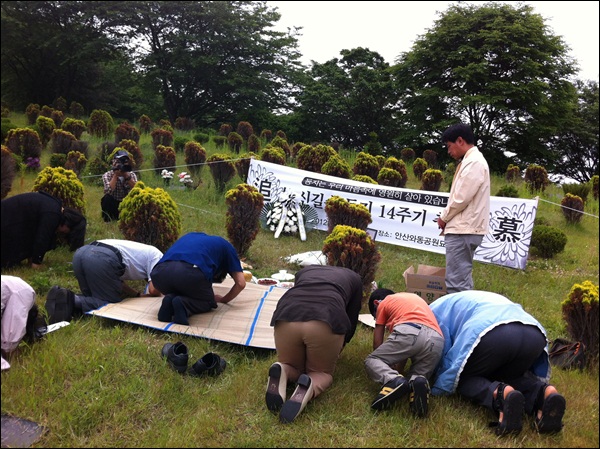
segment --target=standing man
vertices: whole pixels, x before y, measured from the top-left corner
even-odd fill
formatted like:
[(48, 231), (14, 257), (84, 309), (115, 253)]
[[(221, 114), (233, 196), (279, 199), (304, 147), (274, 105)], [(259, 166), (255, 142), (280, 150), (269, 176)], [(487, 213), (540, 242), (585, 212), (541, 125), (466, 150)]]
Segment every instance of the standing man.
[(119, 206), (121, 202), (133, 187), (137, 181), (137, 176), (132, 170), (132, 164), (128, 153), (123, 150), (118, 150), (115, 154), (112, 161), (112, 168), (103, 174), (104, 195), (101, 200), (102, 217), (106, 223), (113, 220), (118, 220), (119, 216)]
[(488, 231), (490, 210), (490, 179), (488, 163), (475, 144), (474, 133), (469, 125), (460, 123), (449, 127), (442, 135), (442, 141), (447, 147), (449, 155), (459, 162), (453, 180), (447, 206), (441, 213), (437, 221), (438, 225), (445, 237), (446, 271), (445, 280), (447, 293), (454, 293), (474, 288), (472, 273), (474, 253)]

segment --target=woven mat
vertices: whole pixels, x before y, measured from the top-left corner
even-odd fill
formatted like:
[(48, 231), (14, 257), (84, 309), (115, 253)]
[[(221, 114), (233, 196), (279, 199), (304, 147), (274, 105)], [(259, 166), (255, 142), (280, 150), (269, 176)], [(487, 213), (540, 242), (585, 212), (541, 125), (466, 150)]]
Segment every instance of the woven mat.
[[(252, 347), (271, 349), (275, 349), (273, 334), (273, 328), (269, 325), (278, 300), (287, 289), (274, 286), (267, 286), (251, 283), (247, 283), (245, 288), (234, 300), (227, 304), (218, 304), (218, 308), (208, 313), (193, 315), (189, 318), (190, 324), (186, 326), (173, 323), (166, 323), (158, 321), (157, 316), (163, 297), (128, 298), (119, 303), (112, 303), (95, 310), (88, 312), (88, 314), (143, 326), (164, 331), (200, 337)], [(234, 283), (231, 279), (227, 278), (220, 284), (214, 284), (213, 288), (216, 294), (225, 295)]]

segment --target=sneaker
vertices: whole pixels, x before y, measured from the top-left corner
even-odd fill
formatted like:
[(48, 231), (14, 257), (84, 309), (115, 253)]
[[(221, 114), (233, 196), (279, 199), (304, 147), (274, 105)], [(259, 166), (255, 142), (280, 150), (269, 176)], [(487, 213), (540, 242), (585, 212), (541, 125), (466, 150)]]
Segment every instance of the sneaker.
[(400, 375), (385, 384), (371, 405), (371, 408), (375, 410), (383, 410), (388, 408), (396, 401), (408, 393), (410, 389), (409, 383), (407, 381), (403, 376)]
[(55, 285), (50, 290), (47, 295), (45, 306), (48, 314), (48, 324), (54, 324), (63, 321), (71, 321), (73, 316), (74, 300), (74, 293), (64, 288)]
[(286, 373), (281, 363), (277, 362), (272, 364), (268, 373), (269, 375), (265, 399), (267, 407), (270, 411), (275, 412), (279, 411), (286, 399), (287, 379)]
[(307, 374), (302, 374), (298, 379), (295, 390), (288, 400), (283, 405), (280, 411), (279, 417), (280, 423), (290, 423), (298, 416), (312, 398), (313, 396), (313, 390), (311, 378)]
[(409, 407), (414, 416), (421, 418), (426, 417), (428, 412), (428, 400), (430, 389), (427, 379), (423, 377), (416, 377), (414, 380), (410, 381), (411, 390), (409, 402)]
[(226, 361), (221, 357), (215, 353), (209, 352), (203, 356), (197, 361), (192, 365), (188, 371), (188, 375), (196, 377), (205, 376), (216, 376), (221, 374), (225, 370), (226, 366)]
[(163, 347), (161, 353), (163, 358), (166, 358), (170, 367), (176, 371), (182, 374), (186, 372), (188, 365), (189, 354), (186, 345), (181, 342), (175, 343), (166, 343)]

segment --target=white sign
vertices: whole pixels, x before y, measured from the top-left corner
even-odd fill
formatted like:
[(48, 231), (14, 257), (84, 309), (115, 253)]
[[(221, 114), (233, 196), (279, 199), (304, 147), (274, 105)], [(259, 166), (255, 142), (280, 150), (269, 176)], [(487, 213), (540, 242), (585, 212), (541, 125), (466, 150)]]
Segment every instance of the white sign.
[[(283, 194), (295, 193), (302, 201), (315, 209), (319, 216), (316, 229), (327, 230), (329, 226), (324, 204), (331, 196), (338, 196), (352, 203), (363, 204), (371, 214), (372, 222), (367, 230), (375, 241), (408, 247), (436, 253), (445, 254), (445, 242), (435, 221), (448, 202), (449, 193), (404, 189), (360, 182), (251, 159), (247, 183), (257, 188), (263, 195), (266, 203), (276, 199)], [(532, 200), (491, 196), (490, 209), (490, 229), (475, 253), (475, 260), (517, 269), (525, 269), (537, 207), (537, 198)]]

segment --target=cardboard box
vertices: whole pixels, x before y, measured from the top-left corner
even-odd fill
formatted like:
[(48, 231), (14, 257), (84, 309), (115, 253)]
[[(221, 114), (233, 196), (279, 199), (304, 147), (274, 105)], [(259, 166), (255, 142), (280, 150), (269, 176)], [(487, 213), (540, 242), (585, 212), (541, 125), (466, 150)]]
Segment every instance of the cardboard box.
[(425, 300), (428, 304), (432, 302), (436, 299), (446, 294), (445, 275), (445, 268), (419, 264), (415, 272), (413, 265), (407, 268), (403, 274), (406, 286), (406, 291), (416, 294)]

